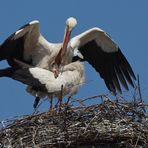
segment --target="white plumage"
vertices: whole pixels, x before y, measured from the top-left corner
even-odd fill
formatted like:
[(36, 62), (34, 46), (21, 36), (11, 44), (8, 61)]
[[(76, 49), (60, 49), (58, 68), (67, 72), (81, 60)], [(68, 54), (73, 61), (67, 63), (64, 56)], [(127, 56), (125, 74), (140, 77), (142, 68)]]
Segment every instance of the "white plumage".
[[(77, 61), (64, 66), (63, 69), (62, 74), (61, 72), (57, 78), (54, 77), (54, 73), (48, 70), (37, 67), (31, 68), (27, 68), (16, 70), (11, 76), (12, 78), (20, 81), (26, 84), (31, 85), (34, 87), (42, 87), (41, 90), (45, 90), (45, 92), (44, 92), (47, 96), (50, 95), (55, 95), (59, 96), (59, 95), (61, 92), (61, 85), (63, 88), (63, 95), (70, 95), (70, 96), (75, 94), (80, 86), (84, 83), (84, 68), (82, 64), (78, 61)], [(38, 80), (40, 82), (39, 85), (36, 82)], [(29, 71), (30, 75), (26, 75)], [(28, 83), (29, 78), (30, 80)], [(41, 83), (42, 86), (40, 86)], [(30, 78), (31, 76), (31, 79)]]

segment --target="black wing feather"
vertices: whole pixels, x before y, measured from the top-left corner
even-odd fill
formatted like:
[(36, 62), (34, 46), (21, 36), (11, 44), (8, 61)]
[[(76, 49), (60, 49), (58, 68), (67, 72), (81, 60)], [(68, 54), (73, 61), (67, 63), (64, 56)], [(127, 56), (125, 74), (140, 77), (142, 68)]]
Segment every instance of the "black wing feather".
[[(19, 39), (14, 39), (15, 34), (16, 32), (12, 34), (2, 43), (2, 45), (0, 47), (0, 61), (3, 60), (7, 60), (9, 65), (15, 67), (16, 65), (16, 64), (13, 60), (14, 58), (26, 63), (29, 64), (32, 62), (30, 61), (25, 61), (23, 56), (24, 54), (24, 50), (25, 38), (27, 34), (27, 31), (23, 36), (18, 38)], [(29, 23), (27, 24), (26, 24), (17, 30), (17, 31), (22, 29), (30, 25)]]
[(33, 87), (34, 89), (34, 90), (38, 91), (42, 91), (45, 92), (43, 91), (47, 92), (47, 90), (45, 86), (45, 84), (43, 84), (36, 78), (30, 73), (29, 68), (25, 68), (17, 70), (13, 73), (12, 78), (25, 84)]
[(91, 40), (93, 41), (90, 41), (83, 46), (79, 48), (79, 50), (84, 57), (84, 60), (89, 62), (95, 69), (100, 74), (101, 78), (103, 78), (108, 89), (114, 93), (116, 93), (118, 90), (121, 94), (122, 91), (121, 90), (120, 82), (128, 91), (128, 87), (127, 82), (133, 86), (134, 87), (133, 81), (132, 78), (135, 79), (137, 79), (136, 78), (132, 69), (130, 65), (123, 54), (119, 48), (118, 51), (112, 52), (107, 52), (103, 51), (101, 47), (99, 47), (95, 40)]
[(25, 68), (19, 69), (11, 67), (3, 69), (0, 70), (0, 77), (8, 77), (21, 82), (27, 85), (32, 86), (34, 90), (39, 91), (47, 92), (47, 90), (45, 84), (43, 84), (36, 78), (30, 73), (29, 68)]
[(118, 65), (115, 65), (116, 73), (118, 73), (118, 75), (117, 75), (119, 80), (120, 80), (121, 83), (123, 87), (127, 90), (129, 90), (128, 86), (126, 82), (125, 78), (121, 69), (119, 65), (119, 68)]

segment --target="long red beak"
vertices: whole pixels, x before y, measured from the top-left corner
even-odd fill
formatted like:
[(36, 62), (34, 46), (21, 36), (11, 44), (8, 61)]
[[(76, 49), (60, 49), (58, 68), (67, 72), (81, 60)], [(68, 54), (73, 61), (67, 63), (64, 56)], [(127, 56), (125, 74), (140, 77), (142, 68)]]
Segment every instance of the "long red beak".
[(66, 52), (66, 51), (68, 43), (70, 40), (71, 30), (70, 32), (69, 27), (66, 28), (66, 33), (64, 37), (64, 39), (63, 46), (61, 50), (62, 50), (61, 53), (61, 58)]
[(68, 43), (70, 39), (71, 31), (71, 29), (70, 31), (68, 26), (67, 25), (66, 32), (64, 38), (63, 45), (55, 59), (55, 63), (59, 66), (61, 64), (62, 58), (66, 53)]

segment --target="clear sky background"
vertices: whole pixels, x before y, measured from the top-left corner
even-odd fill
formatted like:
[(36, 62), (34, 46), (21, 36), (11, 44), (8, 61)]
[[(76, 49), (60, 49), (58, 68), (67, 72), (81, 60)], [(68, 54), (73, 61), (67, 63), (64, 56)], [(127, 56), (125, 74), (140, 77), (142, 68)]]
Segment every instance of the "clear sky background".
[[(72, 16), (76, 18), (79, 23), (73, 31), (72, 36), (74, 36), (92, 27), (99, 27), (106, 31), (118, 44), (127, 58), (136, 74), (140, 74), (140, 79), (143, 96), (146, 101), (148, 94), (148, 78), (147, 80), (148, 72), (148, 19), (148, 0), (126, 0), (122, 1), (116, 0), (75, 0), (72, 1), (68, 0), (11, 0), (0, 0), (0, 43), (2, 43), (8, 36), (14, 32), (20, 27), (25, 24), (33, 20), (40, 20), (41, 32), (48, 41), (53, 42), (60, 42), (63, 40), (63, 36), (65, 25), (65, 21), (68, 17)], [(21, 115), (30, 114), (34, 111), (32, 106), (35, 98), (25, 92), (25, 85), (10, 79), (6, 78), (0, 78), (0, 120), (1, 120)], [(85, 64), (86, 68), (86, 83), (75, 97), (76, 98), (91, 96), (96, 95), (102, 93), (107, 93), (108, 91), (103, 81), (93, 69), (87, 64)], [(7, 66), (6, 62), (0, 62), (0, 69)]]

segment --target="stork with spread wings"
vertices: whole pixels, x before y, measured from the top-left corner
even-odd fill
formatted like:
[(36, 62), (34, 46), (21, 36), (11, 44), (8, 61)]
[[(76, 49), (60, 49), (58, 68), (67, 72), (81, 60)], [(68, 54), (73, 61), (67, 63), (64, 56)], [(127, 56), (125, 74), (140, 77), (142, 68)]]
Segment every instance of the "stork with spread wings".
[[(0, 47), (0, 60), (7, 60), (10, 67), (0, 70), (0, 77), (7, 76), (31, 86), (31, 93), (36, 96), (40, 98), (44, 96), (54, 96), (58, 97), (60, 92), (60, 87), (63, 86), (64, 95), (68, 95), (72, 96), (76, 93), (79, 87), (84, 81), (84, 68), (80, 61), (86, 61), (99, 73), (101, 77), (104, 81), (108, 89), (115, 94), (118, 92), (122, 93), (121, 85), (128, 90), (128, 83), (134, 87), (133, 79), (136, 79), (133, 71), (129, 63), (121, 51), (119, 47), (111, 38), (106, 32), (99, 28), (92, 28), (72, 38), (71, 37), (71, 33), (73, 29), (77, 23), (76, 19), (71, 17), (67, 19), (63, 43), (50, 43), (41, 35), (39, 27), (39, 21), (33, 21), (26, 25), (22, 27), (8, 38), (3, 43)], [(25, 66), (22, 68), (21, 61), (25, 65), (29, 65), (29, 67)]]

